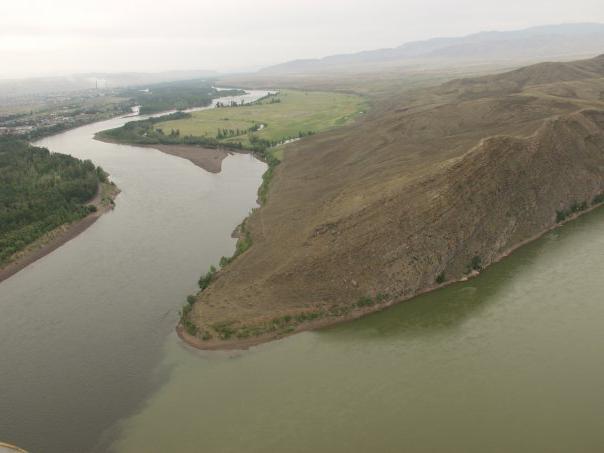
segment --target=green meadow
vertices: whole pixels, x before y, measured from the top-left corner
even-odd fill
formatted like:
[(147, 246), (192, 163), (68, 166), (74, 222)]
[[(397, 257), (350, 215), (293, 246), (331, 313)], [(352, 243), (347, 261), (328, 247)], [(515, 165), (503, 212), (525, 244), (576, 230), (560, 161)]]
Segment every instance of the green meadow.
[(355, 95), (330, 92), (322, 92), (282, 90), (275, 95), (245, 106), (229, 106), (195, 112), (190, 117), (158, 123), (154, 127), (168, 134), (173, 130), (178, 130), (181, 136), (204, 136), (216, 139), (225, 144), (240, 142), (245, 147), (250, 145), (250, 136), (273, 142), (281, 142), (285, 140), (323, 131), (348, 123), (364, 108), (364, 99)]

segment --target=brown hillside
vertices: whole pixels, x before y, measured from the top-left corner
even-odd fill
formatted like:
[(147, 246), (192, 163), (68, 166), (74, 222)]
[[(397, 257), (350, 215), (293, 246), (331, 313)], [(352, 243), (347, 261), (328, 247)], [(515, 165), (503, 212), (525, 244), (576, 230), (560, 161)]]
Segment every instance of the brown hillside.
[[(473, 267), (487, 266), (514, 247), (556, 225), (556, 212), (587, 202), (604, 191), (604, 103), (591, 95), (584, 99), (552, 94), (553, 84), (586, 79), (587, 72), (591, 73), (589, 94), (604, 89), (604, 57), (566, 65), (559, 72), (562, 82), (542, 77), (542, 64), (519, 71), (494, 76), (501, 84), (522, 79), (523, 90), (504, 95), (471, 98), (450, 90), (450, 83), (418, 96), (404, 95), (378, 105), (370, 115), (356, 125), (303, 140), (290, 147), (273, 180), (267, 204), (253, 214), (246, 223), (254, 240), (253, 246), (220, 273), (194, 306), (191, 319), (204, 333), (209, 332), (214, 339), (200, 343), (212, 348), (259, 334), (265, 338), (372, 311), (434, 287), (439, 274), (450, 280), (462, 279)], [(527, 87), (550, 83), (547, 93)], [(481, 84), (484, 77), (463, 84)]]
[(441, 88), (442, 94), (451, 93), (464, 98), (470, 98), (517, 93), (530, 86), (598, 78), (604, 77), (604, 55), (592, 59), (569, 63), (561, 62), (546, 62), (522, 68), (506, 73), (470, 79), (459, 79), (444, 84)]

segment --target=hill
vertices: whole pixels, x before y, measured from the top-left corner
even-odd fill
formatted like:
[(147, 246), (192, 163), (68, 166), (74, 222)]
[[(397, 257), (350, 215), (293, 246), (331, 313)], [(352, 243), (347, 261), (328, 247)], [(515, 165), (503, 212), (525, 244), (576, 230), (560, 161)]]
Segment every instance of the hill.
[(534, 27), (522, 30), (498, 32), (483, 32), (461, 37), (432, 39), (407, 43), (395, 48), (372, 50), (349, 54), (335, 55), (317, 59), (296, 60), (268, 67), (259, 72), (266, 75), (326, 72), (356, 72), (381, 70), (394, 67), (441, 67), (475, 63), (484, 64), (491, 63), (514, 64), (534, 62), (549, 59), (565, 59), (597, 55), (604, 52), (604, 24), (565, 24)]
[[(386, 101), (380, 100), (372, 111), (354, 125), (304, 139), (288, 146), (283, 163), (276, 168), (266, 204), (244, 222), (245, 240), (254, 244), (226, 267), (210, 277), (211, 283), (200, 295), (186, 321), (197, 330), (197, 346), (212, 348), (244, 344), (363, 315), (449, 282), (469, 277), (529, 240), (578, 213), (604, 202), (604, 68), (601, 57), (583, 61), (534, 66), (494, 77), (497, 83), (514, 89), (467, 98), (466, 93), (450, 89), (463, 82), (453, 82), (428, 90), (406, 93)], [(468, 79), (462, 84), (483, 86), (485, 78)]]

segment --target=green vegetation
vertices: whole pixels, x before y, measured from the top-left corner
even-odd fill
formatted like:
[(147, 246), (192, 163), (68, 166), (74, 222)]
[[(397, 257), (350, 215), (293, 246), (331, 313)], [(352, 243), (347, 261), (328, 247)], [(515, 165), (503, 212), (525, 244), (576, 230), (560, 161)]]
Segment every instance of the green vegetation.
[(178, 112), (151, 119), (129, 122), (119, 128), (104, 131), (98, 134), (98, 138), (117, 142), (137, 144), (181, 144), (200, 145), (212, 148), (221, 146), (236, 149), (247, 149), (253, 152), (269, 166), (259, 190), (259, 198), (262, 203), (266, 202), (268, 190), (275, 168), (284, 155), (274, 147), (286, 141), (307, 136), (345, 123), (351, 120), (363, 107), (362, 98), (354, 95), (325, 92), (308, 92), (285, 90), (275, 94), (271, 94), (251, 104), (233, 104), (213, 109), (190, 113)]
[[(258, 324), (250, 325), (245, 325), (233, 320), (218, 322), (210, 326), (220, 339), (227, 340), (234, 337), (241, 339), (271, 333), (286, 334), (294, 332), (298, 326), (304, 323), (320, 319), (345, 316), (357, 308), (362, 308), (382, 304), (390, 299), (389, 295), (379, 292), (374, 298), (367, 296), (362, 297), (353, 305), (335, 305), (328, 308), (306, 311), (295, 314), (286, 314)], [(209, 330), (201, 331), (188, 317), (196, 300), (195, 296), (189, 296), (187, 300), (188, 304), (184, 305), (181, 311), (181, 324), (190, 335), (198, 335), (204, 342), (214, 337)], [(211, 281), (215, 269), (211, 268), (210, 272), (201, 277), (206, 281)]]
[[(258, 190), (258, 197), (261, 204), (265, 204), (267, 200), (270, 183), (274, 174), (274, 170), (276, 166), (276, 163), (271, 164), (273, 165), (269, 164), (267, 171), (262, 175), (262, 182)], [(276, 158), (273, 159), (276, 160)]]
[[(218, 103), (218, 108), (190, 113), (179, 112), (145, 120), (128, 122), (122, 127), (98, 133), (100, 139), (137, 144), (183, 144), (200, 145), (213, 148), (221, 146), (236, 149), (248, 149), (269, 165), (258, 192), (261, 203), (266, 203), (268, 190), (275, 168), (282, 158), (282, 152), (275, 152), (275, 147), (289, 140), (300, 138), (346, 123), (362, 109), (362, 100), (359, 96), (335, 93), (288, 91), (271, 94), (251, 104), (237, 104), (233, 102), (228, 106)], [(252, 238), (244, 223), (240, 227), (240, 236), (233, 257), (221, 257), (219, 264), (222, 269), (252, 246)], [(249, 330), (239, 332), (229, 323), (212, 326), (219, 338), (226, 339), (234, 335), (238, 336), (252, 334)], [(181, 324), (190, 333), (194, 331), (194, 325), (188, 316), (196, 299), (192, 298), (181, 316)], [(205, 290), (213, 279), (217, 269), (212, 266), (208, 272), (199, 278), (200, 291)], [(202, 338), (211, 338), (210, 332), (203, 332)], [(291, 324), (283, 328), (292, 329)]]
[[(233, 256), (229, 258), (223, 256), (220, 260), (220, 267), (223, 268), (231, 262), (238, 256), (247, 250), (252, 244), (251, 236), (245, 225), (244, 221), (240, 227), (240, 237), (237, 243), (235, 252)], [(191, 311), (193, 306), (197, 301), (197, 296), (190, 294), (187, 298), (187, 305), (183, 306), (181, 313), (181, 323), (189, 335), (195, 335), (199, 332), (198, 329), (188, 316)], [(206, 289), (212, 281), (217, 271), (216, 267), (211, 265), (208, 271), (199, 278), (198, 284), (200, 289), (200, 293)], [(226, 323), (223, 327), (214, 327), (214, 329), (222, 339), (228, 339), (234, 331), (230, 331)], [(213, 336), (208, 332), (204, 332), (201, 339), (208, 340)]]
[(481, 256), (475, 255), (472, 259), (470, 263), (467, 268), (466, 273), (469, 273), (473, 271), (481, 271), (483, 267)]
[(234, 145), (249, 149), (260, 143), (270, 148), (284, 141), (302, 137), (347, 123), (362, 109), (363, 99), (355, 95), (327, 92), (308, 92), (289, 90), (283, 90), (277, 94), (268, 96), (253, 103), (235, 107), (227, 107), (201, 111), (192, 113), (191, 117), (161, 123), (156, 126), (166, 133), (172, 129), (177, 130), (184, 136), (203, 136), (209, 138), (215, 138), (225, 145)]
[(182, 137), (179, 131), (171, 130), (167, 135), (160, 129), (156, 129), (155, 125), (160, 122), (184, 118), (189, 118), (191, 114), (183, 112), (177, 112), (153, 118), (142, 120), (131, 121), (120, 127), (103, 131), (97, 134), (98, 138), (122, 143), (141, 144), (196, 144), (216, 148), (220, 143), (215, 139), (204, 137)]
[(201, 276), (198, 282), (201, 291), (205, 290), (212, 280), (217, 270), (214, 266), (210, 266), (210, 268), (208, 272)]
[(385, 294), (381, 293), (379, 293), (374, 297), (376, 298), (372, 298), (369, 296), (364, 296), (360, 298), (359, 299), (356, 304), (357, 307), (361, 308), (378, 304), (380, 304), (388, 300), (389, 296)]
[(436, 278), (436, 280), (435, 280), (437, 284), (441, 284), (445, 282), (446, 278), (444, 271), (443, 270)]
[(251, 235), (244, 221), (239, 227), (239, 238), (236, 244), (236, 249), (234, 254), (230, 257), (221, 257), (219, 264), (222, 269), (229, 264), (237, 257), (246, 251), (250, 248), (252, 244), (252, 240)]
[[(242, 325), (235, 321), (226, 321), (213, 324), (211, 327), (220, 339), (225, 340), (235, 337), (241, 339), (272, 333), (283, 334), (293, 333), (301, 324), (320, 319), (332, 318), (344, 316), (352, 312), (354, 308), (362, 308), (382, 304), (391, 298), (387, 294), (379, 293), (374, 298), (367, 296), (361, 297), (357, 303), (353, 305), (335, 305), (327, 309), (321, 309), (306, 311), (295, 314), (288, 314), (274, 318), (258, 324), (250, 325)], [(210, 332), (205, 332), (206, 338), (202, 336), (202, 340), (212, 338)]]
[(371, 298), (367, 296), (364, 296), (360, 298), (359, 299), (356, 305), (358, 306), (356, 307), (363, 307), (370, 306), (374, 304), (374, 302)]
[(233, 321), (227, 321), (225, 322), (217, 323), (212, 326), (220, 338), (224, 340), (231, 338), (237, 331), (232, 327)]
[(255, 152), (267, 161), (271, 159), (280, 160), (271, 152), (267, 154), (266, 149), (274, 147), (286, 141), (304, 137), (349, 122), (360, 110), (363, 103), (361, 97), (346, 94), (319, 92), (304, 92), (287, 90), (249, 104), (228, 106), (190, 113), (179, 112), (150, 119), (130, 122), (121, 127), (99, 133), (99, 138), (134, 144), (191, 144), (212, 147), (222, 146), (237, 149), (247, 149)]
[(180, 321), (182, 325), (188, 334), (194, 336), (198, 333), (198, 329), (196, 325), (190, 320), (188, 316), (192, 309), (192, 304), (188, 303), (190, 304), (183, 305), (182, 309), (180, 313)]
[(99, 183), (107, 181), (107, 174), (99, 167), (95, 167), (91, 161), (83, 161), (67, 155), (51, 153), (45, 148), (33, 147), (23, 141), (3, 137), (0, 141), (0, 265), (5, 263), (17, 252), (22, 250), (37, 239), (59, 226), (83, 218), (97, 208), (85, 205), (97, 194)]
[[(562, 210), (556, 210), (556, 223), (560, 223), (566, 220), (570, 216), (586, 210), (588, 209), (588, 202), (583, 202), (579, 203), (575, 201), (568, 209)], [(594, 201), (595, 203), (595, 198)]]
[(243, 94), (242, 90), (217, 90), (213, 88), (210, 81), (204, 80), (188, 80), (155, 84), (148, 87), (144, 90), (132, 88), (121, 91), (120, 96), (131, 98), (135, 102), (140, 105), (140, 114), (148, 114), (170, 110), (181, 110), (209, 105), (214, 98), (225, 96), (229, 96)]

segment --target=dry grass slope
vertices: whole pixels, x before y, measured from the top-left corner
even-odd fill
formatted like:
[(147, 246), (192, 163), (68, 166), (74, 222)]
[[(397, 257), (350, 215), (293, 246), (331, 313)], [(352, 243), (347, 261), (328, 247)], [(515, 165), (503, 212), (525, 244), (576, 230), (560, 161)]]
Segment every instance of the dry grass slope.
[(212, 335), (208, 348), (232, 344), (254, 335), (266, 339), (341, 319), (348, 319), (406, 299), (446, 281), (459, 279), (488, 265), (527, 240), (556, 225), (556, 212), (583, 209), (604, 191), (604, 56), (584, 62), (538, 65), (505, 74), (447, 83), (434, 89), (400, 94), (396, 99), (380, 100), (370, 114), (353, 126), (318, 135), (291, 145), (283, 163), (277, 169), (266, 204), (245, 222), (255, 244), (217, 275), (192, 310), (191, 318), (201, 331)]

